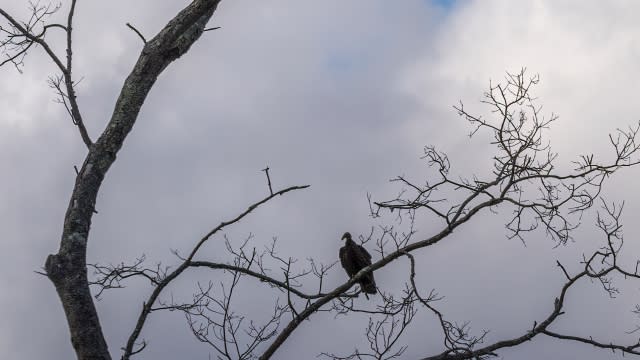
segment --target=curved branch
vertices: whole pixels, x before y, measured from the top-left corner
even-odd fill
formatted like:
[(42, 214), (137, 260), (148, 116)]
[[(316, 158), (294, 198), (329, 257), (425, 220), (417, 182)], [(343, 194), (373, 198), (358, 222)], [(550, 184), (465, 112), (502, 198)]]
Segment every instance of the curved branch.
[(562, 308), (565, 296), (568, 290), (577, 280), (586, 275), (586, 272), (582, 272), (569, 280), (562, 288), (560, 295), (554, 302), (554, 308), (550, 315), (540, 323), (535, 323), (533, 329), (523, 335), (513, 339), (499, 341), (495, 343), (477, 350), (471, 350), (467, 348), (456, 348), (450, 349), (438, 355), (425, 358), (421, 360), (458, 360), (480, 358), (487, 355), (494, 355), (495, 351), (503, 348), (516, 346), (530, 340), (537, 335), (541, 333), (559, 316), (563, 314)]
[(304, 293), (287, 283), (257, 272), (253, 271), (241, 266), (236, 266), (228, 264), (210, 262), (208, 261), (189, 261), (188, 266), (191, 267), (205, 267), (213, 269), (217, 269), (228, 270), (234, 272), (238, 272), (250, 276), (279, 288), (283, 289), (296, 295), (301, 298), (308, 299), (315, 299), (323, 297), (327, 295), (326, 293), (310, 294)]
[[(12, 26), (16, 29), (16, 33), (12, 34), (14, 36), (24, 37), (26, 45), (19, 51), (15, 55), (11, 56), (0, 64), (1, 66), (8, 62), (12, 62), (17, 58), (24, 55), (30, 49), (33, 44), (37, 44), (43, 47), (43, 48), (62, 73), (65, 82), (66, 94), (60, 91), (61, 101), (66, 105), (66, 99), (69, 99), (69, 112), (73, 122), (78, 128), (82, 139), (89, 150), (93, 143), (83, 122), (76, 95), (72, 78), (72, 24), (77, 0), (72, 0), (67, 19), (67, 25), (53, 24), (44, 25), (42, 31), (36, 35), (31, 32), (29, 24), (24, 25), (20, 23), (2, 9), (0, 7), (0, 14), (7, 19)], [(66, 34), (66, 66), (54, 52), (44, 38), (46, 31), (50, 28), (60, 28), (64, 30)], [(39, 9), (34, 9), (34, 13), (38, 13)], [(51, 14), (49, 11), (43, 14)]]
[[(192, 44), (197, 40), (216, 9), (220, 0), (194, 0), (175, 16), (142, 51), (134, 68), (125, 81), (111, 118), (104, 132), (90, 148), (76, 181), (65, 216), (64, 226), (58, 253), (48, 256), (45, 265), (47, 275), (54, 284), (63, 306), (70, 330), (72, 343), (79, 359), (111, 359), (90, 292), (87, 276), (86, 259), (87, 244), (98, 191), (107, 173), (135, 122), (146, 97), (160, 74), (169, 64), (188, 51)], [(67, 70), (41, 39), (35, 39), (29, 34), (31, 39), (42, 44), (63, 71)], [(5, 12), (0, 10), (0, 15), (8, 16)], [(19, 26), (14, 20), (9, 20)]]
[(53, 51), (43, 38), (38, 37), (29, 32), (21, 23), (17, 21), (9, 14), (0, 7), (0, 15), (1, 15), (24, 36), (32, 42), (42, 46), (45, 51), (53, 61), (60, 70), (61, 72), (65, 73), (67, 70), (65, 66)]
[(267, 197), (258, 202), (255, 203), (250, 206), (242, 213), (237, 216), (233, 219), (225, 222), (222, 222), (217, 226), (200, 239), (200, 241), (195, 245), (193, 250), (187, 258), (188, 261), (191, 261), (201, 246), (213, 235), (223, 228), (227, 226), (237, 222), (261, 205), (267, 202), (277, 196), (282, 195), (286, 193), (291, 191), (304, 189), (310, 187), (310, 185), (303, 185), (301, 186), (292, 186), (276, 192), (275, 193), (271, 192), (271, 194)]
[(73, 55), (72, 48), (72, 29), (73, 17), (75, 12), (76, 0), (72, 0), (68, 16), (66, 31), (66, 40), (67, 46), (66, 50), (67, 58), (66, 71), (63, 71), (67, 93), (70, 105), (73, 123), (78, 127), (81, 137), (88, 149), (90, 149), (93, 143), (84, 124), (77, 100), (77, 98), (74, 87), (74, 83), (72, 79), (72, 59)]
[[(422, 359), (429, 360), (478, 359), (489, 355), (493, 356), (498, 349), (516, 346), (530, 340), (537, 335), (541, 334), (560, 339), (580, 342), (604, 349), (608, 349), (613, 351), (618, 350), (629, 354), (640, 355), (640, 341), (627, 346), (613, 343), (606, 343), (589, 338), (561, 334), (547, 329), (560, 315), (564, 314), (563, 309), (564, 301), (568, 291), (577, 281), (583, 278), (598, 279), (605, 285), (610, 285), (603, 279), (608, 275), (615, 272), (640, 281), (640, 276), (636, 272), (632, 273), (623, 269), (617, 265), (617, 257), (622, 245), (622, 237), (619, 231), (621, 226), (619, 222), (622, 207), (609, 206), (605, 203), (603, 208), (613, 220), (608, 222), (598, 216), (598, 226), (604, 233), (607, 238), (608, 247), (600, 251), (596, 251), (587, 259), (583, 261), (584, 269), (572, 278), (561, 263), (557, 262), (563, 274), (567, 279), (554, 303), (554, 307), (549, 316), (539, 323), (536, 322), (531, 330), (520, 337), (496, 342), (480, 349), (473, 350), (471, 346), (449, 348), (441, 354)], [(598, 270), (595, 269), (595, 262), (599, 263), (606, 258), (612, 258), (611, 264)], [(615, 247), (611, 244), (614, 238), (620, 241), (620, 246)], [(605, 290), (611, 294), (616, 289), (605, 286)]]
[(626, 353), (637, 355), (640, 355), (640, 351), (636, 350), (640, 347), (640, 342), (632, 345), (626, 346), (619, 345), (611, 343), (605, 343), (599, 342), (594, 340), (575, 336), (559, 334), (545, 329), (542, 333), (551, 337), (563, 340), (570, 340), (592, 345), (599, 348), (613, 350), (611, 351), (620, 350), (623, 354)]
[[(376, 203), (379, 207), (411, 211), (422, 206), (446, 222), (444, 228), (432, 237), (403, 246), (375, 263), (363, 269), (348, 281), (309, 305), (283, 329), (276, 339), (259, 359), (269, 359), (286, 340), (300, 323), (332, 299), (347, 290), (363, 276), (408, 253), (437, 243), (482, 210), (503, 203), (513, 204), (517, 210), (514, 218), (506, 227), (517, 237), (522, 232), (531, 231), (537, 227), (538, 221), (545, 226), (545, 230), (561, 243), (570, 238), (570, 231), (574, 228), (558, 207), (568, 208), (568, 213), (580, 212), (590, 208), (602, 187), (604, 178), (622, 167), (638, 165), (639, 161), (630, 157), (639, 152), (640, 146), (634, 142), (640, 127), (619, 132), (618, 139), (610, 138), (617, 155), (615, 162), (603, 165), (586, 162), (569, 175), (560, 175), (553, 173), (555, 156), (541, 140), (541, 132), (558, 117), (554, 115), (546, 120), (538, 116), (539, 110), (528, 93), (530, 87), (538, 82), (537, 76), (526, 83), (523, 70), (518, 74), (508, 76), (506, 86), (491, 86), (485, 102), (497, 108), (501, 116), (497, 125), (469, 114), (461, 106), (456, 108), (460, 114), (477, 127), (474, 132), (481, 128), (487, 128), (492, 131), (499, 150), (494, 162), (493, 178), (488, 181), (455, 181), (448, 178), (449, 163), (446, 157), (428, 146), (425, 150), (429, 166), (437, 166), (441, 179), (424, 187), (415, 186), (402, 178), (398, 178), (419, 193), (416, 197), (406, 200), (399, 198), (388, 202)], [(518, 345), (539, 333), (560, 314), (561, 301), (567, 288), (578, 278), (573, 278), (562, 292), (560, 301), (551, 315), (531, 332), (518, 338), (498, 343), (473, 352), (479, 356), (490, 355), (494, 350), (504, 347)], [(448, 210), (442, 211), (431, 205), (443, 201), (431, 195), (445, 185), (456, 190), (469, 191), (460, 203), (452, 205)], [(538, 189), (542, 194), (540, 199), (527, 200), (524, 187), (535, 180), (541, 182)], [(535, 222), (530, 228), (520, 223), (523, 210), (532, 210)], [(530, 116), (523, 110), (516, 113), (511, 106), (523, 106)], [(606, 273), (590, 274), (586, 272), (580, 276), (602, 276)], [(450, 350), (440, 355), (449, 358), (452, 354)], [(546, 181), (557, 180), (560, 184)], [(466, 356), (463, 351), (458, 356)]]
[[(213, 235), (225, 227), (233, 224), (239, 221), (260, 206), (277, 196), (286, 194), (288, 192), (308, 188), (309, 184), (302, 186), (292, 186), (271, 194), (263, 199), (251, 205), (244, 211), (234, 218), (228, 221), (222, 222), (199, 240), (190, 254), (178, 267), (159, 282), (144, 304), (137, 321), (135, 327), (127, 341), (122, 359), (127, 360), (133, 355), (134, 347), (149, 314), (153, 311), (152, 307), (164, 289), (183, 272), (191, 266), (207, 266), (205, 262), (192, 262), (193, 258), (202, 245)], [(219, 268), (223, 268), (221, 264), (217, 264)]]
[(133, 31), (140, 37), (144, 44), (148, 43), (147, 42), (146, 38), (144, 36), (139, 30), (129, 23), (126, 23), (126, 26), (130, 28)]
[(364, 276), (369, 273), (384, 266), (409, 252), (435, 244), (450, 234), (456, 228), (466, 222), (479, 211), (484, 208), (492, 206), (502, 202), (498, 199), (493, 199), (482, 203), (473, 208), (466, 214), (450, 225), (446, 227), (439, 233), (427, 239), (410, 244), (398, 250), (391, 253), (387, 256), (367, 267), (361, 270), (349, 280), (336, 288), (308, 306), (283, 329), (276, 339), (259, 358), (261, 360), (269, 359), (276, 351), (288, 338), (304, 320), (320, 309), (321, 307), (351, 288), (355, 284)]

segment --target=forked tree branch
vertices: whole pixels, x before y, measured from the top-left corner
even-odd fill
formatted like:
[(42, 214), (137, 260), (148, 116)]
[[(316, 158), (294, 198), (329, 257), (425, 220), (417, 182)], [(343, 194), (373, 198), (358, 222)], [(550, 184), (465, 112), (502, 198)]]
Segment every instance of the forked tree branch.
[(266, 203), (277, 196), (283, 195), (291, 191), (304, 189), (310, 187), (308, 185), (289, 187), (271, 194), (263, 199), (251, 205), (244, 211), (232, 219), (221, 223), (206, 234), (197, 242), (189, 254), (177, 268), (168, 274), (158, 283), (148, 298), (144, 303), (136, 324), (134, 329), (128, 339), (124, 349), (123, 360), (128, 360), (136, 351), (134, 347), (145, 323), (149, 315), (153, 310), (154, 305), (164, 289), (181, 274), (190, 267), (206, 267), (231, 270), (236, 274), (239, 272), (250, 275), (292, 291), (289, 287), (276, 280), (242, 268), (202, 261), (195, 261), (193, 260), (197, 253), (204, 243), (221, 230), (228, 226), (236, 223), (245, 217), (258, 207)]
[[(270, 194), (230, 220), (221, 223), (197, 241), (191, 251), (173, 271), (142, 268), (143, 257), (132, 265), (92, 266), (103, 278), (90, 283), (101, 287), (98, 296), (106, 289), (121, 287), (120, 281), (132, 277), (145, 277), (155, 287), (145, 302), (124, 348), (123, 360), (128, 360), (147, 346), (147, 341), (137, 342), (150, 313), (162, 310), (182, 310), (197, 340), (209, 343), (223, 357), (252, 358), (260, 345), (272, 340), (259, 358), (270, 359), (303, 321), (321, 311), (333, 311), (340, 315), (355, 312), (384, 317), (378, 321), (369, 320), (366, 335), (372, 351), (343, 357), (324, 354), (335, 359), (349, 359), (357, 357), (393, 358), (401, 355), (406, 348), (398, 343), (421, 303), (437, 316), (444, 335), (444, 352), (423, 359), (483, 359), (497, 355), (496, 351), (521, 344), (541, 334), (562, 340), (574, 341), (627, 354), (640, 355), (640, 341), (629, 345), (613, 344), (548, 329), (566, 310), (564, 306), (569, 289), (581, 279), (597, 280), (611, 297), (619, 292), (609, 276), (616, 274), (639, 281), (638, 264), (632, 272), (619, 264), (618, 256), (623, 244), (619, 220), (622, 207), (603, 205), (608, 217), (598, 217), (597, 226), (605, 233), (606, 245), (582, 260), (583, 270), (573, 276), (558, 262), (566, 281), (554, 301), (551, 312), (523, 335), (476, 348), (485, 338), (469, 336), (464, 327), (452, 324), (430, 303), (439, 299), (437, 295), (422, 296), (415, 282), (415, 251), (438, 243), (478, 214), (502, 204), (511, 206), (514, 214), (506, 225), (510, 236), (523, 240), (526, 234), (540, 228), (560, 244), (566, 243), (577, 226), (571, 218), (591, 208), (601, 192), (605, 179), (622, 168), (639, 165), (640, 144), (636, 142), (640, 124), (609, 137), (616, 159), (607, 163), (597, 162), (591, 154), (581, 156), (572, 172), (559, 172), (553, 162), (557, 158), (541, 135), (558, 116), (544, 117), (528, 92), (539, 80), (537, 76), (526, 79), (524, 69), (519, 73), (507, 75), (505, 84), (490, 85), (484, 101), (498, 118), (488, 120), (467, 111), (462, 103), (454, 109), (474, 127), (472, 134), (486, 130), (493, 136), (492, 142), (497, 148), (491, 176), (485, 180), (452, 178), (449, 174), (450, 164), (447, 156), (431, 147), (425, 147), (425, 159), (436, 171), (437, 180), (418, 185), (401, 176), (395, 179), (415, 195), (407, 197), (404, 191), (394, 200), (374, 203), (378, 209), (371, 214), (378, 217), (380, 209), (409, 213), (412, 230), (404, 237), (393, 236), (392, 250), (388, 251), (381, 236), (379, 244), (380, 259), (329, 292), (323, 291), (323, 278), (333, 265), (319, 267), (310, 259), (311, 268), (297, 273), (292, 269), (295, 259), (283, 257), (275, 253), (275, 244), (265, 252), (282, 266), (284, 281), (268, 275), (260, 256), (244, 253), (244, 244), (237, 250), (226, 244), (233, 257), (233, 264), (195, 260), (198, 251), (213, 235), (236, 223), (273, 198), (308, 186), (294, 186), (273, 193), (268, 168), (264, 169)], [(19, 67), (27, 52), (35, 45), (40, 45), (62, 73), (51, 81), (89, 151), (78, 174), (66, 214), (58, 253), (48, 256), (45, 266), (46, 274), (54, 284), (63, 306), (78, 359), (111, 360), (90, 291), (87, 276), (86, 252), (92, 218), (100, 186), (134, 124), (148, 93), (166, 67), (189, 50), (203, 33), (216, 28), (205, 28), (220, 0), (194, 0), (174, 17), (156, 36), (149, 40), (127, 23), (144, 41), (143, 50), (122, 88), (109, 123), (94, 144), (89, 136), (77, 103), (72, 74), (73, 55), (72, 44), (73, 21), (77, 0), (71, 0), (66, 24), (45, 24), (44, 19), (57, 10), (34, 5), (32, 19), (25, 23), (17, 21), (0, 7), (0, 14), (11, 24), (9, 29), (0, 28), (0, 32), (7, 37), (0, 45), (7, 55), (0, 65), (11, 63)], [(252, 277), (287, 294), (287, 305), (281, 305), (277, 299), (270, 319), (263, 325), (250, 324), (247, 333), (251, 340), (240, 350), (240, 325), (243, 319), (233, 312), (231, 305), (234, 291), (242, 276)], [(409, 281), (400, 300), (381, 291), (382, 305), (374, 309), (357, 308), (353, 304), (354, 293), (346, 293), (366, 275), (401, 257), (410, 259)], [(187, 269), (202, 267), (232, 273), (231, 285), (222, 285), (221, 296), (212, 295), (212, 285), (200, 287), (192, 303), (182, 304), (158, 300), (164, 289)], [(436, 233), (422, 240), (412, 241), (414, 216), (419, 209), (440, 220), (442, 225)], [(44, 39), (49, 28), (66, 32), (66, 61), (62, 62)], [(311, 273), (319, 278), (317, 294), (299, 290), (299, 279)], [(291, 320), (280, 329), (285, 314), (291, 314)], [(447, 190), (463, 196), (449, 200)], [(211, 327), (220, 344), (210, 338), (208, 332)], [(210, 312), (220, 315), (221, 320), (210, 316)], [(384, 228), (383, 237), (392, 232)], [(205, 321), (198, 327), (196, 319)], [(333, 307), (324, 306), (333, 301)]]
[[(454, 180), (449, 175), (449, 162), (446, 156), (432, 148), (425, 149), (425, 157), (430, 165), (437, 169), (440, 179), (425, 186), (415, 185), (403, 178), (398, 179), (417, 192), (415, 197), (407, 199), (399, 197), (395, 200), (375, 203), (379, 208), (402, 211), (412, 211), (423, 209), (444, 221), (444, 225), (438, 233), (426, 239), (409, 243), (388, 254), (378, 261), (363, 269), (348, 281), (309, 305), (285, 326), (274, 342), (269, 346), (260, 359), (269, 359), (303, 321), (356, 283), (366, 274), (379, 269), (399, 258), (420, 249), (436, 244), (482, 211), (505, 203), (514, 207), (514, 217), (506, 225), (512, 236), (523, 240), (523, 234), (541, 227), (560, 244), (566, 243), (575, 227), (569, 219), (570, 214), (580, 215), (591, 207), (601, 191), (605, 179), (620, 169), (639, 164), (638, 155), (640, 147), (636, 140), (640, 125), (624, 131), (618, 129), (618, 137), (610, 137), (616, 160), (609, 163), (597, 163), (591, 160), (578, 162), (574, 172), (558, 173), (553, 162), (556, 157), (542, 140), (542, 132), (557, 118), (554, 114), (547, 120), (539, 114), (539, 108), (529, 94), (530, 87), (538, 82), (537, 76), (527, 81), (524, 68), (520, 73), (507, 75), (506, 85), (491, 86), (485, 100), (500, 116), (496, 123), (470, 114), (461, 106), (456, 108), (463, 117), (476, 127), (473, 133), (483, 129), (492, 133), (499, 152), (494, 158), (494, 177), (488, 180)], [(471, 358), (491, 355), (500, 348), (517, 345), (542, 332), (561, 313), (562, 301), (567, 290), (574, 282), (587, 274), (578, 274), (565, 285), (551, 315), (528, 333), (518, 338), (497, 343), (478, 350), (454, 347), (433, 358)], [(457, 204), (444, 200), (447, 196), (435, 197), (445, 191), (468, 192)], [(524, 215), (529, 212), (534, 216), (534, 222), (528, 224)], [(529, 188), (536, 185), (540, 196), (536, 196)], [(375, 217), (379, 211), (372, 211)]]
[[(105, 130), (94, 144), (84, 139), (89, 151), (77, 177), (65, 217), (64, 226), (58, 253), (49, 255), (45, 264), (47, 275), (54, 284), (63, 306), (70, 330), (72, 343), (79, 359), (111, 359), (90, 292), (87, 276), (86, 259), (87, 244), (98, 191), (107, 172), (113, 163), (126, 137), (131, 130), (147, 95), (162, 71), (172, 62), (188, 51), (191, 46), (200, 36), (217, 7), (219, 0), (194, 0), (175, 16), (143, 49), (131, 73), (126, 79), (109, 122)], [(72, 59), (71, 48), (66, 55), (69, 63), (65, 66), (42, 38), (32, 34), (0, 8), (0, 13), (17, 29), (17, 33), (32, 42), (42, 46), (63, 73), (70, 101), (73, 108), (73, 94), (70, 63)], [(75, 1), (73, 1), (67, 24), (67, 45), (71, 47), (71, 30)]]
[[(40, 45), (45, 51), (60, 70), (64, 81), (66, 91), (64, 93), (59, 86), (57, 89), (60, 97), (60, 101), (66, 106), (67, 101), (69, 102), (68, 109), (73, 122), (78, 128), (82, 139), (89, 150), (93, 143), (84, 124), (77, 100), (72, 73), (73, 54), (72, 49), (72, 27), (76, 4), (77, 0), (72, 0), (68, 14), (66, 26), (58, 24), (50, 24), (44, 25), (41, 34), (34, 34), (30, 29), (39, 22), (44, 20), (44, 15), (52, 14), (55, 10), (49, 12), (48, 8), (40, 8), (35, 5), (33, 7), (33, 11), (36, 16), (31, 18), (36, 22), (26, 23), (24, 26), (0, 7), (0, 13), (10, 24), (14, 29), (11, 31), (7, 31), (9, 39), (0, 45), (6, 52), (8, 47), (12, 46), (17, 48), (16, 53), (3, 62), (0, 66), (8, 62), (13, 62), (19, 57), (23, 57), (34, 44)], [(50, 28), (60, 28), (64, 30), (66, 34), (66, 64), (62, 62), (45, 40), (46, 31)]]

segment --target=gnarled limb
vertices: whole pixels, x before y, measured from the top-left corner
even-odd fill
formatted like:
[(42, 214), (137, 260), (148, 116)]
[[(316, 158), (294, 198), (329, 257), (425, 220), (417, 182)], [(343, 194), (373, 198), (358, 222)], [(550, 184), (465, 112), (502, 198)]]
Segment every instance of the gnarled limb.
[[(132, 71), (125, 81), (110, 120), (105, 130), (95, 143), (89, 146), (89, 152), (79, 172), (65, 217), (63, 232), (58, 253), (47, 256), (45, 267), (48, 276), (54, 284), (62, 303), (68, 322), (73, 346), (79, 359), (111, 359), (90, 292), (87, 278), (86, 257), (87, 243), (97, 195), (105, 175), (115, 160), (116, 155), (134, 124), (146, 97), (161, 72), (172, 62), (188, 51), (191, 46), (200, 36), (217, 7), (219, 0), (195, 0), (174, 17), (156, 36), (145, 45)], [(11, 19), (5, 11), (0, 12), (29, 39), (42, 45), (63, 72), (71, 70), (58, 60), (43, 40), (26, 31), (20, 30), (19, 24)], [(73, 10), (68, 17), (71, 24)], [(68, 46), (72, 45), (68, 37)]]

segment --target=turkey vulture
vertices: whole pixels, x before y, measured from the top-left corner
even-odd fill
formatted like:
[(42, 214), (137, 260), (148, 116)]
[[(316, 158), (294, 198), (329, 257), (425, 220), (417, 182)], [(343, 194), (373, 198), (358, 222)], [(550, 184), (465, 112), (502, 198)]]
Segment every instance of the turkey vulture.
[[(346, 232), (341, 238), (346, 241), (346, 245), (340, 248), (339, 255), (342, 266), (350, 277), (352, 277), (362, 269), (372, 264), (371, 259), (371, 255), (367, 252), (365, 248), (357, 244), (353, 241), (350, 233)], [(368, 300), (368, 294), (376, 294), (377, 291), (373, 273), (372, 271), (361, 278), (359, 282), (361, 288)]]

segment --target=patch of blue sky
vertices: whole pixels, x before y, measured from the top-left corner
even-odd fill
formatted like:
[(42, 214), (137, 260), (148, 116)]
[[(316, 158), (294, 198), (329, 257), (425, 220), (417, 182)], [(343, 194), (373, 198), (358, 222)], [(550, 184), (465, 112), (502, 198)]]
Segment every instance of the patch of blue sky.
[(325, 63), (328, 69), (333, 72), (337, 74), (344, 75), (348, 73), (351, 73), (355, 70), (357, 70), (358, 64), (362, 62), (363, 59), (359, 56), (357, 56), (351, 52), (346, 51), (344, 52), (336, 52), (328, 56)]
[(434, 5), (441, 8), (445, 10), (452, 10), (455, 6), (458, 1), (459, 0), (422, 0), (426, 3), (431, 4), (429, 5)]

